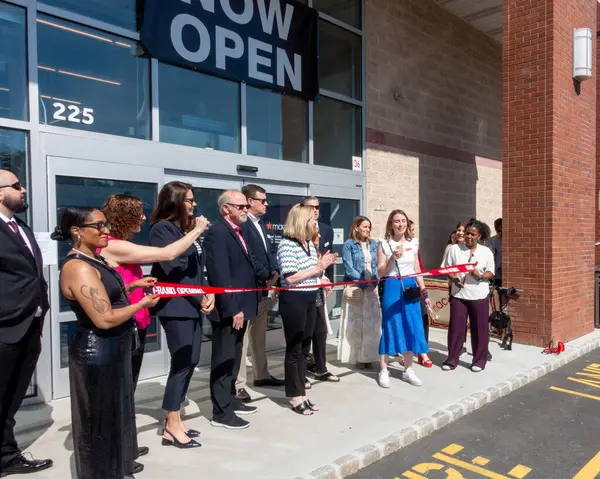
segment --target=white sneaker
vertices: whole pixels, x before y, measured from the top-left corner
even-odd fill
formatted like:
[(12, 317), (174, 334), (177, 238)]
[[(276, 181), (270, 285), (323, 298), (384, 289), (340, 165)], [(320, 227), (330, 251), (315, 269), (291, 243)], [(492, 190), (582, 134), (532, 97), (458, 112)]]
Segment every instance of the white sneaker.
[(472, 366), (471, 368), (472, 372), (473, 372), (477, 373), (482, 371), (482, 368), (478, 366)]
[(378, 380), (380, 387), (385, 388), (389, 388), (391, 385), (389, 372), (387, 368), (380, 371), (379, 374)]
[(416, 374), (412, 368), (407, 368), (402, 375), (402, 380), (414, 386), (418, 387), (422, 386), (422, 381), (418, 378)]

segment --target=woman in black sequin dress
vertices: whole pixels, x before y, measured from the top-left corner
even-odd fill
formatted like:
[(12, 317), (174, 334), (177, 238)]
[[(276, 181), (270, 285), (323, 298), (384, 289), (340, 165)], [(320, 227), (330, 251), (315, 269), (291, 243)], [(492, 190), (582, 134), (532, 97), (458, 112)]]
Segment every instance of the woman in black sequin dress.
[(72, 240), (74, 247), (69, 253), (61, 269), (60, 288), (77, 318), (78, 326), (69, 343), (69, 369), (73, 439), (75, 464), (79, 479), (120, 479), (143, 470), (143, 466), (134, 460), (139, 456), (135, 419), (131, 357), (136, 333), (134, 315), (140, 309), (154, 306), (159, 298), (147, 294), (139, 303), (130, 306), (126, 296), (135, 288), (151, 286), (155, 279), (146, 278), (125, 286), (120, 275), (105, 263), (94, 251), (107, 246), (110, 227), (101, 211), (90, 208), (67, 208), (62, 215), (61, 223), (52, 236), (55, 240)]

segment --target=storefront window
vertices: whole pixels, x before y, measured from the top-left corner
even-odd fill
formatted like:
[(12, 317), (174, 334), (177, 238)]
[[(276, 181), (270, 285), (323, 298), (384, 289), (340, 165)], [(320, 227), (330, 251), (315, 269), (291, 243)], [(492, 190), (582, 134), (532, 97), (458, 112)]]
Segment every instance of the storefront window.
[(165, 142), (230, 152), (240, 152), (240, 88), (238, 83), (161, 63), (159, 69), (160, 141)]
[[(158, 184), (111, 180), (104, 180), (78, 177), (56, 176), (56, 185), (57, 218), (60, 222), (62, 209), (70, 206), (91, 207), (101, 208), (108, 196), (112, 194), (124, 194), (139, 197), (143, 202), (144, 215), (149, 219), (142, 225), (141, 232), (136, 234), (130, 241), (139, 244), (148, 244), (150, 225), (149, 220), (156, 204)], [(70, 242), (66, 241), (58, 244), (59, 269), (60, 268), (71, 246)], [(68, 303), (60, 293), (60, 312), (69, 310)], [(52, 230), (55, 225), (51, 225)]]
[(320, 19), (319, 26), (319, 74), (320, 88), (335, 92), (357, 100), (361, 100), (362, 54), (362, 44), (360, 36)]
[(313, 0), (312, 4), (314, 8), (328, 15), (356, 28), (361, 28), (361, 0)]
[(108, 2), (104, 0), (43, 0), (43, 3), (60, 8), (117, 26), (134, 31), (136, 30), (136, 0), (112, 0)]
[(314, 103), (314, 164), (347, 169), (352, 169), (352, 156), (362, 156), (362, 133), (361, 108), (352, 104), (342, 102), (321, 96), (320, 101)]
[(150, 99), (149, 60), (139, 56), (139, 49), (136, 42), (46, 16), (39, 16), (37, 20), (38, 30), (38, 71), (40, 94), (40, 122), (45, 124), (89, 131), (146, 139), (150, 136)]
[(25, 9), (15, 6), (0, 2), (0, 117), (19, 120), (28, 120), (27, 81), (26, 66), (27, 62), (26, 47), (26, 20)]
[[(21, 183), (28, 189), (29, 184), (28, 179), (28, 136), (26, 132), (0, 128), (0, 169), (8, 170), (15, 174)], [(24, 212), (17, 215), (24, 221), (28, 221), (28, 212)], [(31, 200), (30, 192), (28, 190), (28, 199)]]
[(308, 143), (307, 128), (307, 103), (296, 98), (269, 91), (247, 87), (247, 120), (248, 154), (252, 155), (303, 163), (307, 163), (307, 147)]

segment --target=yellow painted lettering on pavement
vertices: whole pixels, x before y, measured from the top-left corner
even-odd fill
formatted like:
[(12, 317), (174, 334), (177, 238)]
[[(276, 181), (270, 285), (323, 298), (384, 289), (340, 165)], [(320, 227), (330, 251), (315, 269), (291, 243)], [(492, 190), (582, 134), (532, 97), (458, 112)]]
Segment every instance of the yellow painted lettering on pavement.
[(508, 474), (513, 477), (517, 479), (522, 479), (526, 477), (532, 469), (528, 467), (519, 464), (519, 465), (515, 466)]
[(486, 466), (490, 461), (489, 459), (481, 457), (482, 456), (478, 456), (473, 459), (472, 458), (472, 463), (481, 466)]
[(600, 401), (600, 397), (571, 390), (567, 389), (560, 388), (552, 386), (550, 389), (556, 391), (565, 393), (569, 394), (583, 397)]
[(457, 444), (452, 444), (441, 450), (443, 451), (441, 452), (447, 453), (445, 454), (453, 455), (463, 450), (465, 448), (464, 447)]
[(592, 460), (585, 465), (573, 479), (595, 479), (600, 473), (600, 451)]
[(445, 462), (454, 466), (462, 468), (479, 474), (484, 477), (491, 479), (509, 479), (505, 476), (475, 465), (462, 461), (446, 455), (439, 453), (433, 455), (434, 458)]
[[(409, 479), (428, 479), (418, 474), (414, 473), (410, 471), (407, 471), (403, 473), (403, 476)], [(394, 479), (398, 479), (400, 478), (396, 478)]]

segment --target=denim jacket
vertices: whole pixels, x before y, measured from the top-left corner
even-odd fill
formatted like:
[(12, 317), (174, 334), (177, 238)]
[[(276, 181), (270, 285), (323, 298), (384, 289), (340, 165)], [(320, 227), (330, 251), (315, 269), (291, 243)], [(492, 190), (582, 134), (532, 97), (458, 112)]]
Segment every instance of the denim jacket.
[[(370, 278), (365, 278), (364, 264), (365, 260), (363, 250), (360, 242), (349, 239), (344, 244), (342, 250), (342, 255), (345, 272), (344, 281), (351, 281), (379, 279), (377, 271), (378, 257), (378, 243), (375, 239), (370, 241), (370, 251), (372, 258), (372, 263), (371, 268), (373, 273)], [(359, 287), (364, 290), (369, 284), (360, 284)]]

